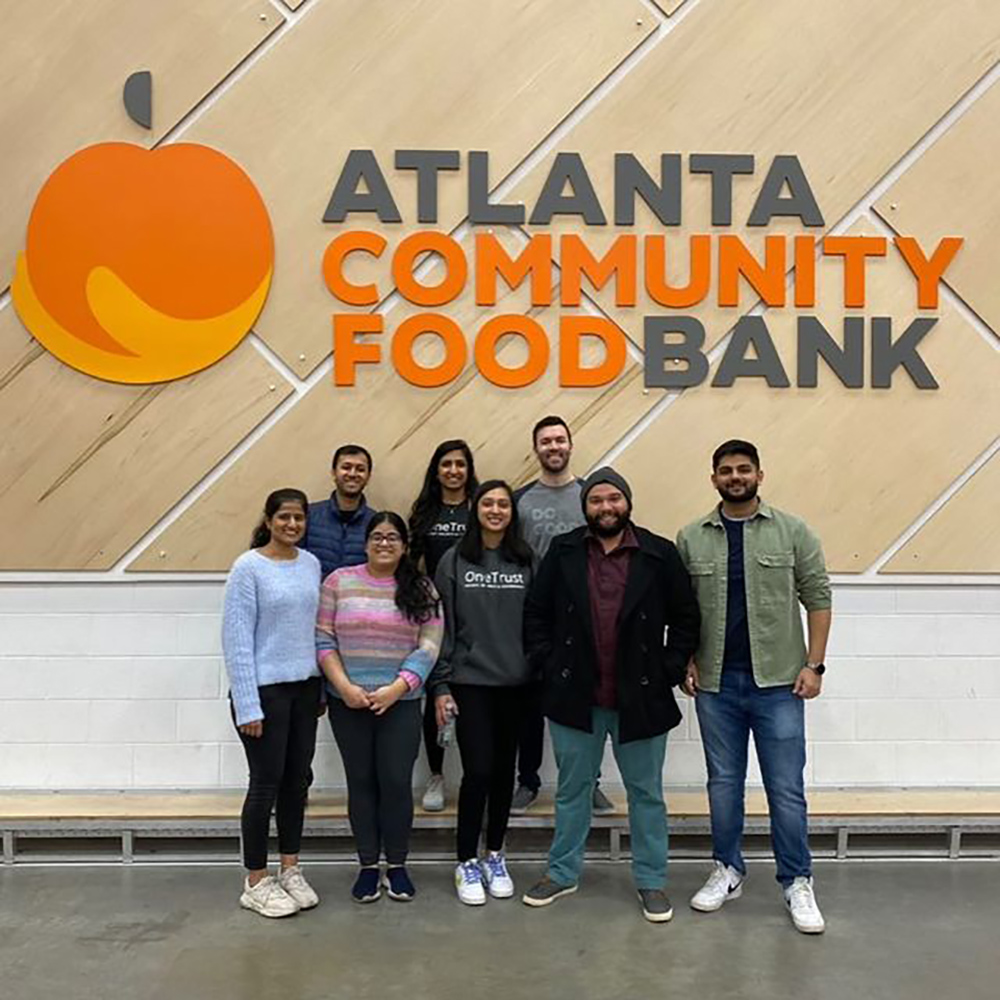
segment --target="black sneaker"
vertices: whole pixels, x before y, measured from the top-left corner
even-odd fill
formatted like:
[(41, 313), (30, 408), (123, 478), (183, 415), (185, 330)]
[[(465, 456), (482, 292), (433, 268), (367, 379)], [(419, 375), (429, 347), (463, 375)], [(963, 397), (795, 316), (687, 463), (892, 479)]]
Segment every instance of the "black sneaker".
[(547, 906), (562, 896), (577, 892), (578, 887), (576, 884), (570, 885), (560, 885), (551, 880), (547, 874), (542, 879), (529, 889), (522, 897), (522, 902), (528, 906), (537, 907)]
[(608, 814), (616, 812), (616, 807), (613, 802), (609, 799), (599, 786), (595, 786), (592, 803), (593, 812), (596, 814)]
[(386, 888), (388, 896), (392, 899), (398, 901), (410, 901), (414, 898), (416, 890), (404, 866), (389, 866), (381, 884)]
[(379, 899), (381, 892), (379, 884), (379, 867), (362, 867), (351, 891), (352, 898), (359, 903), (370, 903)]
[(669, 899), (663, 890), (655, 889), (638, 889), (637, 892), (644, 916), (649, 922), (661, 923), (669, 922), (673, 915), (673, 909)]
[(539, 792), (524, 785), (518, 785), (513, 796), (511, 806), (511, 813), (518, 814), (524, 813), (536, 800)]

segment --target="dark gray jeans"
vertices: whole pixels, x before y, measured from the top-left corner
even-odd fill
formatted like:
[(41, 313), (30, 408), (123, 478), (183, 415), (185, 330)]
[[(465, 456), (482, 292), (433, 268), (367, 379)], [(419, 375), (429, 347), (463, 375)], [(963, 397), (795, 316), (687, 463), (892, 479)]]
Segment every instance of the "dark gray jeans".
[(338, 697), (330, 697), (329, 714), (332, 730), (343, 760), (348, 786), (348, 813), (361, 865), (370, 866), (378, 863), (383, 852), (389, 865), (404, 865), (408, 853), (413, 814), (412, 775), (421, 740), (422, 714), (419, 700), (399, 701), (381, 717), (366, 709), (350, 709)]

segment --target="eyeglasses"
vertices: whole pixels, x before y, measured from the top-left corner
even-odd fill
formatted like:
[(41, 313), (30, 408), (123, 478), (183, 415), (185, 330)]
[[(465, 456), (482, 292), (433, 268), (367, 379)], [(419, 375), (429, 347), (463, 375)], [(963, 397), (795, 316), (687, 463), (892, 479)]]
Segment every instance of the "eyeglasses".
[(400, 535), (396, 533), (384, 534), (376, 533), (372, 533), (369, 537), (370, 542), (376, 546), (386, 545), (391, 546), (401, 543), (402, 539)]

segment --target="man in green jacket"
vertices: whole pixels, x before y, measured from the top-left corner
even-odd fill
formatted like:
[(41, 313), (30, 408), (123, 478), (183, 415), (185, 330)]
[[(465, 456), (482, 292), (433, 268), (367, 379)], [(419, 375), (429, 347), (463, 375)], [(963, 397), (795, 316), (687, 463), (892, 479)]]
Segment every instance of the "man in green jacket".
[[(711, 480), (722, 502), (680, 532), (676, 543), (695, 587), (701, 612), (700, 646), (689, 666), (684, 688), (695, 700), (707, 765), (714, 866), (706, 883), (690, 901), (694, 909), (710, 913), (741, 894), (747, 872), (741, 851), (749, 734), (753, 736), (769, 806), (772, 844), (784, 897), (796, 929), (804, 933), (822, 933), (825, 925), (814, 896), (803, 775), (806, 759), (803, 703), (821, 693), (825, 650), (831, 622), (831, 590), (819, 539), (802, 520), (768, 505), (757, 494), (764, 477), (756, 447), (748, 441), (729, 440), (713, 453)], [(808, 645), (803, 634), (800, 603), (806, 610)]]

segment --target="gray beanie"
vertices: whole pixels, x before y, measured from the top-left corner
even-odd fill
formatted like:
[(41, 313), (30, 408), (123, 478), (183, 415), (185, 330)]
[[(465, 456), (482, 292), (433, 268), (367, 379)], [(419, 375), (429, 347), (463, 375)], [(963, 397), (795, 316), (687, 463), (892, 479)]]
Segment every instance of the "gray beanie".
[(586, 512), (586, 501), (589, 491), (597, 485), (605, 483), (613, 485), (620, 490), (627, 500), (630, 511), (632, 507), (632, 494), (631, 489), (627, 481), (611, 467), (606, 466), (598, 469), (589, 475), (584, 481), (581, 491), (581, 504)]

